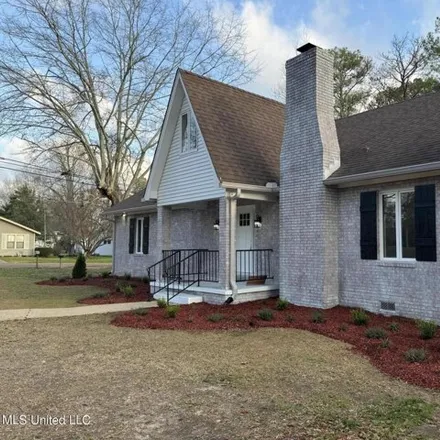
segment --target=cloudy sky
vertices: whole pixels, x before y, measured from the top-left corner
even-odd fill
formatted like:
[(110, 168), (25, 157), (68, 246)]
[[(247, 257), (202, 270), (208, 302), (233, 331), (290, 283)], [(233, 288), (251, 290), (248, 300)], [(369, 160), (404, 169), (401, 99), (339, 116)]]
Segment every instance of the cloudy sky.
[(337, 46), (345, 46), (351, 49), (359, 49), (364, 53), (374, 57), (379, 53), (387, 49), (394, 34), (402, 35), (408, 32), (414, 34), (425, 33), (434, 29), (435, 17), (440, 15), (440, 0), (244, 0), (227, 0), (238, 9), (247, 26), (249, 48), (254, 50), (262, 67), (261, 74), (247, 88), (258, 93), (270, 95), (279, 80), (285, 60), (295, 54), (295, 48), (307, 40), (326, 48)]
[[(374, 57), (379, 53), (387, 49), (394, 34), (402, 35), (407, 32), (415, 34), (426, 33), (434, 28), (435, 17), (440, 15), (440, 0), (216, 0), (221, 10), (227, 11), (234, 7), (247, 25), (247, 48), (254, 51), (261, 69), (260, 73), (253, 82), (245, 86), (248, 90), (268, 96), (273, 96), (274, 90), (281, 81), (285, 60), (295, 55), (295, 49), (304, 42), (309, 41), (326, 48), (337, 46), (346, 46), (352, 49), (359, 49), (364, 53)], [(0, 144), (0, 156), (21, 158), (17, 154), (22, 151), (23, 143), (17, 139), (1, 139)]]

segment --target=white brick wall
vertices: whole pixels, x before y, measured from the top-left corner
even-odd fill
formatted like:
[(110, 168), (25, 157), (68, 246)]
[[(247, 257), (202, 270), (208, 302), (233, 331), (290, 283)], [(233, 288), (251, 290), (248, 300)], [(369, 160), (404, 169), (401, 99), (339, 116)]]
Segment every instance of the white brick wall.
[(323, 179), (339, 165), (339, 149), (333, 115), (333, 59), (329, 52), (319, 48), (314, 48), (286, 62), (286, 119), (281, 157), (280, 216), (280, 296), (296, 304), (320, 307), (330, 307), (338, 304), (338, 258), (337, 245), (338, 213), (337, 192), (324, 186)]
[[(395, 189), (408, 188), (415, 185), (436, 183), (436, 209), (437, 246), (439, 250), (440, 218), (440, 178), (433, 178), (376, 185), (340, 190), (339, 195), (339, 209), (340, 213), (339, 232), (339, 255), (340, 265), (339, 272), (341, 304), (354, 307), (362, 307), (373, 312), (380, 312), (380, 301), (395, 302), (397, 314), (409, 317), (440, 320), (440, 262), (427, 262), (419, 261), (411, 263), (390, 263), (379, 260), (361, 260), (360, 255), (360, 191), (380, 191), (388, 189)], [(378, 246), (380, 240), (378, 227)]]

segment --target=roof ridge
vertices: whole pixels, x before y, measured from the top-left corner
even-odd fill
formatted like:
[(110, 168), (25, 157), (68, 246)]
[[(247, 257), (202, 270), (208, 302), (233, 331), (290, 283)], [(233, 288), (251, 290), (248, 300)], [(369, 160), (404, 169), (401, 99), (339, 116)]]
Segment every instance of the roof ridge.
[(413, 101), (421, 98), (425, 98), (429, 96), (435, 95), (439, 95), (440, 97), (440, 92), (432, 91), (430, 92), (421, 94), (406, 100), (401, 101), (389, 104), (379, 107), (366, 110), (352, 115), (337, 119), (335, 119), (335, 122), (340, 121), (346, 120), (350, 118), (354, 118), (354, 117), (363, 115), (369, 113), (386, 109), (396, 106), (404, 104), (407, 104)]
[(243, 93), (257, 97), (265, 100), (270, 101), (281, 106), (285, 107), (284, 103), (273, 98), (271, 98), (249, 91), (237, 86), (232, 85), (210, 77), (206, 76), (181, 68), (177, 70), (195, 76), (208, 81), (214, 82), (223, 86), (225, 86)]

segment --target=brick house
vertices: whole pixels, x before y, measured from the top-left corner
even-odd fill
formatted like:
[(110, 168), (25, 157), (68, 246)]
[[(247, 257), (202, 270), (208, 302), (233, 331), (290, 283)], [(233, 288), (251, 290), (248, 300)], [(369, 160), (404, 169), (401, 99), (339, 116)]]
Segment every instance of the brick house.
[(173, 299), (182, 302), (203, 301), (219, 303), (230, 297), (236, 302), (279, 295), (295, 304), (326, 308), (341, 304), (381, 312), (440, 321), (440, 308), (436, 300), (440, 267), (437, 261), (436, 236), (440, 226), (436, 211), (440, 205), (440, 125), (438, 121), (440, 94), (431, 94), (335, 121), (333, 109), (333, 59), (329, 52), (309, 43), (297, 50), (301, 53), (286, 63), (286, 105), (182, 70), (177, 73), (146, 190), (110, 208), (107, 212), (115, 218), (113, 272), (117, 274), (150, 275), (156, 296), (179, 294)]

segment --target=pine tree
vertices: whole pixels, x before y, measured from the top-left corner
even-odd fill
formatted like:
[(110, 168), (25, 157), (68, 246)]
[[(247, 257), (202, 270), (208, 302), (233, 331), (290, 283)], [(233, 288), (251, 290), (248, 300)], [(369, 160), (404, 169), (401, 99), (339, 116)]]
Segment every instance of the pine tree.
[(86, 260), (84, 254), (80, 253), (78, 256), (72, 271), (72, 278), (77, 279), (78, 279), (86, 277), (87, 273)]

